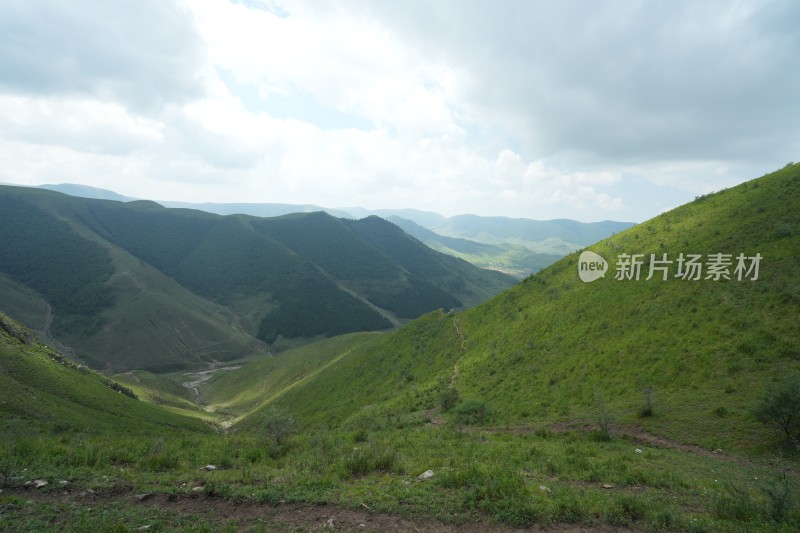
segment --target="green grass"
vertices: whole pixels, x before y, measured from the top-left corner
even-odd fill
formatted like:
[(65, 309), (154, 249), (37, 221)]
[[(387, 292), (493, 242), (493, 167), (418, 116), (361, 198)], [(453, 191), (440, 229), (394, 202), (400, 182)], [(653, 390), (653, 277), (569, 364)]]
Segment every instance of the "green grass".
[(355, 333), (322, 340), (312, 344), (288, 350), (275, 356), (263, 357), (247, 364), (240, 369), (216, 374), (201, 386), (200, 391), (202, 402), (212, 411), (232, 414), (241, 418), (267, 402), (274, 399), (291, 387), (309, 380), (320, 370), (346, 356), (354, 350), (371, 345), (384, 335), (373, 333)]
[[(16, 436), (5, 442), (5, 471), (24, 475), (4, 484), (2, 520), (10, 529), (52, 521), (64, 530), (82, 523), (140, 525), (153, 520), (166, 530), (197, 523), (168, 503), (195, 495), (194, 487), (201, 486), (208, 509), (224, 504), (277, 506), (281, 503), (332, 503), (345, 508), (368, 508), (375, 512), (396, 514), (410, 519), (433, 518), (452, 524), (479, 521), (517, 526), (571, 524), (584, 526), (631, 527), (638, 530), (735, 532), (747, 527), (749, 531), (795, 531), (800, 515), (796, 505), (776, 514), (770, 490), (782, 481), (780, 469), (767, 463), (738, 463), (621, 441), (598, 442), (584, 432), (527, 434), (458, 431), (421, 425), (415, 429), (386, 430), (359, 436), (343, 431), (306, 432), (290, 439), (285, 447), (276, 450), (255, 434), (163, 437), (62, 435)], [(55, 495), (53, 500), (27, 505), (20, 485), (27, 479), (47, 479), (52, 487), (40, 490)], [(167, 494), (159, 510), (129, 504), (135, 493)], [(786, 477), (787, 488), (796, 493), (800, 485), (796, 472)], [(71, 497), (59, 496), (59, 480), (69, 481)], [(239, 523), (252, 525), (264, 512), (262, 507)], [(82, 503), (79, 493), (90, 489), (101, 496)], [(420, 482), (416, 476), (428, 469), (434, 470), (434, 478)], [(205, 464), (215, 464), (217, 471), (203, 471)], [(226, 524), (222, 515), (210, 523)]]
[(0, 388), (3, 392), (0, 408), (4, 430), (17, 431), (32, 423), (33, 427), (48, 427), (63, 431), (119, 432), (126, 433), (162, 431), (167, 430), (209, 432), (208, 426), (196, 420), (171, 413), (145, 402), (133, 399), (116, 383), (84, 366), (75, 363), (29, 337), (23, 337), (24, 342), (10, 332), (25, 330), (19, 325), (0, 313)]

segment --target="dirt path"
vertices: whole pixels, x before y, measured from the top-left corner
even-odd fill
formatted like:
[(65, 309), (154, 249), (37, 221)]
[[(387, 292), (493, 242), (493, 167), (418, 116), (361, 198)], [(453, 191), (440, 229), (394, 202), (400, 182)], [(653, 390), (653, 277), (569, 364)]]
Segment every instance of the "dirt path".
[[(636, 426), (629, 425), (619, 427), (614, 433), (615, 437), (627, 438), (632, 442), (652, 447), (676, 450), (691, 454), (723, 461), (734, 462), (743, 466), (754, 466), (759, 464), (746, 458), (729, 454), (720, 449), (714, 450), (709, 450), (696, 445), (682, 443), (647, 432)], [(569, 431), (592, 431), (595, 426), (562, 422), (547, 426), (545, 429), (554, 433), (565, 433)], [(539, 432), (542, 428), (513, 427), (514, 428), (496, 427), (494, 428), (479, 429), (465, 428), (461, 430), (474, 431), (486, 431), (494, 433), (523, 434), (532, 434)], [(790, 473), (795, 470), (789, 469)], [(782, 468), (786, 468), (785, 464)]]
[(459, 363), (463, 357), (466, 353), (466, 339), (463, 333), (459, 324), (457, 316), (453, 316), (453, 325), (456, 332), (460, 340), (460, 347), (461, 355), (454, 365), (453, 371), (450, 382), (449, 388), (454, 388), (458, 375), (458, 371)]
[(233, 500), (210, 497), (202, 493), (182, 494), (134, 494), (129, 486), (102, 492), (59, 491), (42, 493), (33, 489), (14, 491), (4, 493), (37, 503), (68, 504), (95, 508), (106, 505), (125, 505), (142, 508), (155, 508), (184, 517), (200, 517), (212, 527), (220, 527), (234, 523), (238, 531), (248, 531), (266, 526), (269, 531), (313, 531), (454, 533), (458, 532), (475, 533), (485, 532), (494, 533), (528, 532), (599, 533), (636, 530), (620, 529), (603, 526), (550, 525), (545, 528), (534, 526), (527, 528), (517, 528), (488, 522), (481, 519), (457, 524), (450, 524), (427, 518), (403, 516), (376, 511), (363, 504), (357, 508), (350, 508), (332, 504), (301, 504), (295, 503), (263, 504), (250, 500)]

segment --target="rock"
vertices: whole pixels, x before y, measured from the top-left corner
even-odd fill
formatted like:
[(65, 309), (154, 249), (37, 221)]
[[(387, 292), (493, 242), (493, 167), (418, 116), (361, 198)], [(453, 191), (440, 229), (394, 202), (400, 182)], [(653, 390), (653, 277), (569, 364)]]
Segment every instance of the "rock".
[(150, 493), (141, 493), (143, 494), (138, 494), (134, 496), (135, 499), (140, 502), (145, 501), (152, 498), (154, 494)]
[(217, 469), (217, 467), (216, 466), (212, 464), (209, 464), (202, 468), (207, 471), (213, 471)]
[(197, 486), (197, 487), (192, 488), (192, 492), (202, 492), (204, 489), (205, 488), (201, 486)]
[(335, 529), (334, 522), (335, 516), (331, 516), (325, 523), (323, 527), (325, 529)]
[(541, 491), (546, 492), (551, 492), (551, 489), (546, 486), (542, 485), (540, 485), (539, 488)]
[(718, 448), (713, 451), (714, 454), (722, 454), (723, 452), (723, 450)]
[(419, 475), (418, 478), (420, 480), (427, 480), (433, 478), (435, 474), (433, 470), (426, 470), (426, 471)]
[(607, 489), (611, 489), (615, 487), (611, 484), (606, 483), (602, 485), (602, 488)]
[(61, 480), (60, 479), (59, 484), (63, 486), (69, 484), (69, 481), (65, 480)]
[(142, 531), (149, 530), (151, 527), (151, 525), (145, 525), (138, 528), (137, 527), (137, 531)]
[(48, 485), (48, 481), (42, 479), (39, 479), (35, 480), (29, 481), (25, 483), (25, 486), (29, 487), (33, 487), (37, 489), (41, 488)]
[(637, 453), (642, 453), (642, 450), (638, 448), (636, 448), (635, 451)]

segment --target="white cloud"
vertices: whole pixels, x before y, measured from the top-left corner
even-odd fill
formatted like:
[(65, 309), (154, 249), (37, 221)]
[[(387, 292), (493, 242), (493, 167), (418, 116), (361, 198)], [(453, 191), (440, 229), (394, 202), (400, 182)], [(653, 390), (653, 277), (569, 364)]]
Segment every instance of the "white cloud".
[(163, 138), (163, 124), (152, 119), (131, 114), (122, 106), (113, 102), (105, 102), (84, 97), (76, 98), (33, 97), (25, 95), (0, 94), (0, 138), (37, 144), (58, 146), (84, 152), (126, 154), (158, 144)]
[(100, 6), (53, 0), (46, 7), (34, 2), (0, 3), (0, 157), (6, 182), (76, 181), (140, 197), (194, 201), (256, 201), (423, 208), (450, 214), (469, 212), (514, 216), (643, 219), (694, 195), (751, 178), (796, 158), (800, 145), (800, 108), (796, 94), (800, 33), (793, 23), (799, 10), (791, 1), (656, 4), (625, 0), (598, 3), (545, 1), (476, 3), (457, 0), (392, 2), (276, 0), (233, 3), (225, 0), (107, 2)]

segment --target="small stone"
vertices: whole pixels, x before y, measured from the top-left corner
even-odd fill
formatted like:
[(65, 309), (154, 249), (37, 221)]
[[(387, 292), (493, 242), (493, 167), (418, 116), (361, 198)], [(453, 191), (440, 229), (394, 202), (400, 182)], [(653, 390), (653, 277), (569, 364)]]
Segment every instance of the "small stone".
[(213, 471), (217, 469), (217, 467), (216, 466), (212, 464), (209, 464), (202, 468), (207, 471)]
[(718, 448), (713, 451), (714, 454), (722, 454), (723, 452), (723, 450)]
[(429, 469), (424, 472), (418, 476), (419, 481), (420, 480), (427, 480), (433, 478), (435, 474), (434, 471)]
[(69, 481), (65, 480), (61, 480), (60, 479), (59, 484), (63, 486), (64, 485), (70, 484), (69, 483)]
[(201, 486), (197, 486), (197, 487), (192, 488), (192, 492), (202, 492), (204, 489), (205, 488)]
[(605, 483), (602, 486), (602, 488), (607, 489), (611, 489), (615, 487), (611, 484)]
[(546, 486), (542, 485), (539, 486), (540, 491), (547, 492), (551, 492), (551, 489)]
[(325, 523), (323, 527), (326, 529), (333, 529), (335, 528), (334, 523), (335, 516), (331, 516)]
[(154, 494), (150, 493), (141, 493), (143, 494), (138, 494), (134, 496), (135, 499), (141, 502), (141, 501), (145, 501), (152, 498)]
[(31, 484), (37, 489), (41, 488), (48, 485), (48, 481), (42, 479), (38, 479), (31, 482)]
[(137, 527), (137, 531), (142, 531), (149, 530), (151, 527), (151, 525), (145, 525), (138, 528)]
[(637, 453), (642, 453), (642, 450), (638, 448), (636, 448), (635, 451)]

